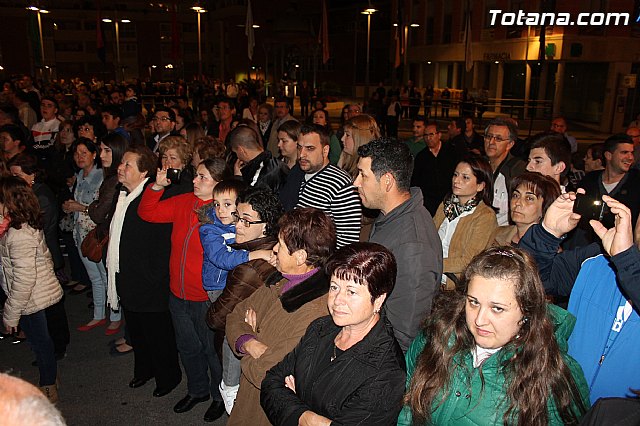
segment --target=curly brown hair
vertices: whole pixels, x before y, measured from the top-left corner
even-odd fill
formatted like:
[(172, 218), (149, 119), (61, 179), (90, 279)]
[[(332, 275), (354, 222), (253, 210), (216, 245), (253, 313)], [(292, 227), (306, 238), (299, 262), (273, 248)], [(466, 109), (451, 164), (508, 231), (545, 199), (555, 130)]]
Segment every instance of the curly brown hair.
[[(474, 257), (463, 274), (465, 292), (471, 279), (478, 276), (488, 279), (508, 280), (512, 282), (517, 302), (523, 314), (518, 334), (502, 348), (514, 355), (505, 359), (500, 368), (505, 377), (506, 401), (508, 407), (503, 416), (503, 424), (534, 425), (545, 425), (549, 422), (547, 405), (549, 398), (553, 398), (562, 421), (566, 424), (576, 424), (586, 409), (570, 370), (563, 358), (554, 334), (553, 325), (548, 315), (544, 290), (533, 258), (522, 250), (506, 246), (488, 249)], [(457, 361), (461, 355), (470, 352), (476, 344), (473, 336), (467, 327), (465, 314), (466, 294), (455, 292), (447, 292), (440, 295), (434, 302), (430, 319), (425, 323), (424, 332), (430, 341), (418, 358), (404, 402), (411, 407), (414, 423), (429, 422), (434, 405), (442, 404), (452, 393), (450, 382), (454, 369), (459, 368)], [(482, 384), (484, 389), (484, 379), (480, 369)]]
[(35, 229), (42, 229), (41, 211), (39, 202), (35, 194), (25, 181), (17, 177), (10, 176), (0, 179), (0, 202), (4, 207), (2, 214), (9, 216), (10, 220), (10, 226), (16, 229), (20, 229), (24, 223)]

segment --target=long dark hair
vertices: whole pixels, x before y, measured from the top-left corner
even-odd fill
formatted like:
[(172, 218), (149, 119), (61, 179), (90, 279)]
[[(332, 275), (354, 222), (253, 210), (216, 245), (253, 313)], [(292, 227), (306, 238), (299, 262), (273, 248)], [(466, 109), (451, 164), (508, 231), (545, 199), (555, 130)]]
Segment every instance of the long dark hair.
[(0, 179), (0, 201), (4, 206), (6, 212), (10, 219), (10, 226), (16, 229), (20, 229), (24, 223), (35, 229), (42, 229), (41, 214), (40, 205), (36, 195), (23, 179), (16, 177), (10, 176)]
[[(523, 314), (518, 334), (502, 348), (511, 356), (503, 358), (500, 368), (505, 377), (506, 396), (505, 402), (509, 404), (503, 418), (503, 424), (534, 425), (545, 425), (549, 422), (547, 405), (549, 397), (553, 399), (564, 424), (577, 424), (581, 415), (586, 409), (571, 373), (563, 358), (554, 335), (553, 325), (548, 316), (544, 290), (533, 258), (524, 251), (510, 247), (494, 247), (475, 256), (465, 270), (462, 278), (465, 292), (471, 279), (478, 276), (487, 279), (509, 280), (513, 285), (516, 299)], [(450, 383), (454, 370), (460, 367), (457, 360), (475, 347), (475, 339), (467, 327), (465, 314), (466, 294), (455, 292), (445, 292), (435, 300), (430, 318), (434, 319), (427, 322), (423, 331), (430, 341), (418, 358), (405, 400), (410, 407), (416, 424), (426, 423), (430, 418), (433, 404), (442, 404), (452, 393)], [(484, 387), (484, 379), (481, 373), (482, 386)]]
[(469, 155), (462, 160), (457, 164), (464, 163), (469, 165), (476, 179), (478, 184), (484, 183), (484, 189), (476, 194), (487, 206), (492, 207), (494, 194), (493, 187), (492, 170), (488, 161), (483, 157), (475, 155)]
[(106, 178), (107, 177), (117, 174), (117, 170), (122, 160), (122, 157), (129, 147), (129, 143), (125, 137), (117, 133), (110, 133), (101, 140), (102, 143), (111, 149), (112, 155), (112, 160), (111, 165), (107, 168), (103, 168), (103, 172)]

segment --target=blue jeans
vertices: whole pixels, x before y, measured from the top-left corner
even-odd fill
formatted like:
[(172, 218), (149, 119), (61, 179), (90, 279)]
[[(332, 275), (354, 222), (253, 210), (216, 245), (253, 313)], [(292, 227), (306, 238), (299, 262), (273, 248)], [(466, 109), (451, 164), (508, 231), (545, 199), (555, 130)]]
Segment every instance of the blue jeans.
[(47, 322), (44, 309), (33, 314), (21, 316), (19, 323), (25, 334), (37, 361), (40, 375), (39, 386), (47, 386), (55, 384), (57, 373), (57, 365), (54, 350), (54, 345), (48, 331)]
[[(187, 377), (188, 394), (193, 397), (202, 397), (210, 394), (214, 400), (222, 401), (218, 386), (222, 378), (222, 368), (213, 344), (213, 334), (207, 326), (205, 320), (205, 316), (209, 305), (208, 301), (198, 302), (179, 299), (171, 293), (169, 301), (169, 306), (175, 330), (177, 347), (180, 355), (180, 359)], [(210, 370), (211, 376), (210, 380), (208, 370)]]
[[(85, 257), (80, 255), (81, 259), (90, 278), (92, 286), (94, 309), (93, 320), (101, 320), (105, 318), (107, 282), (107, 272), (102, 262), (94, 262)], [(121, 321), (121, 312), (109, 309), (110, 315), (110, 321)]]

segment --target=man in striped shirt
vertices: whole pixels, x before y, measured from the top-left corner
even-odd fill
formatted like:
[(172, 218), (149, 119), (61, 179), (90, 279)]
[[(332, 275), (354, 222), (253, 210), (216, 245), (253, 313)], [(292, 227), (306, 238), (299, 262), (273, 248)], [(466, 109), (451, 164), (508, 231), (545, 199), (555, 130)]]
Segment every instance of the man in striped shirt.
[(359, 240), (361, 225), (361, 201), (348, 173), (330, 163), (328, 158), (329, 150), (329, 134), (325, 128), (314, 124), (301, 126), (300, 134), (297, 143), (299, 165), (305, 175), (300, 187), (297, 208), (312, 207), (322, 210), (331, 217), (336, 227), (337, 241), (337, 248)]

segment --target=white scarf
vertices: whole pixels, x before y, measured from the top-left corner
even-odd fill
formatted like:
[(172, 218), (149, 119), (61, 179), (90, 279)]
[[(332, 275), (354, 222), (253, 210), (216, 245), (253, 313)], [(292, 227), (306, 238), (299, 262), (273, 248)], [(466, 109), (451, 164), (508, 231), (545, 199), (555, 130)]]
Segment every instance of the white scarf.
[(115, 211), (110, 223), (109, 238), (106, 263), (108, 279), (107, 294), (107, 304), (114, 310), (119, 310), (119, 298), (117, 294), (115, 278), (117, 272), (119, 272), (119, 251), (121, 234), (124, 220), (127, 209), (130, 203), (138, 197), (143, 191), (148, 178), (146, 178), (128, 195), (125, 190), (120, 192)]

